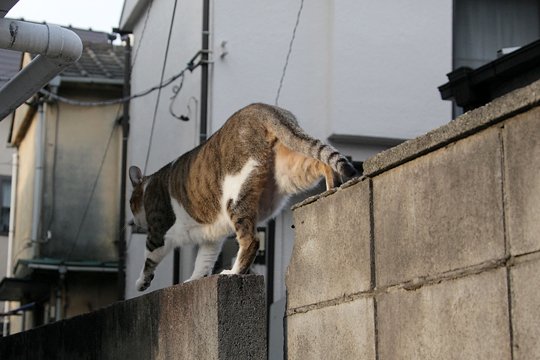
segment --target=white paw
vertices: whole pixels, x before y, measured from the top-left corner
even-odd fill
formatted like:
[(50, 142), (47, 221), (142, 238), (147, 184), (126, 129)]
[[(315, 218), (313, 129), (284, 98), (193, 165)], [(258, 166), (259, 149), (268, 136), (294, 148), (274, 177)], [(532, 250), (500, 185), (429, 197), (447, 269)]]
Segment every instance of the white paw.
[(153, 275), (150, 276), (146, 278), (142, 276), (138, 278), (135, 285), (136, 285), (137, 290), (142, 292), (143, 291), (147, 289), (150, 285), (151, 282), (153, 278)]
[(232, 270), (224, 270), (219, 274), (222, 275), (237, 275), (235, 274), (237, 273)]

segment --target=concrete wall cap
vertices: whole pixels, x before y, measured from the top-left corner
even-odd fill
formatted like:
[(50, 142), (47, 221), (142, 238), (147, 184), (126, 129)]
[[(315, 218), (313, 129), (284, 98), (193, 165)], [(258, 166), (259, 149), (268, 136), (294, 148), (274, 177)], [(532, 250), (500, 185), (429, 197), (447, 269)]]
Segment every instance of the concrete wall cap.
[(298, 203), (294, 204), (291, 208), (292, 211), (307, 205), (315, 202), (322, 198), (328, 197), (333, 194), (342, 189), (344, 189), (354, 185), (367, 179), (363, 176), (354, 178), (346, 182), (337, 188), (333, 188), (324, 192), (310, 197)]

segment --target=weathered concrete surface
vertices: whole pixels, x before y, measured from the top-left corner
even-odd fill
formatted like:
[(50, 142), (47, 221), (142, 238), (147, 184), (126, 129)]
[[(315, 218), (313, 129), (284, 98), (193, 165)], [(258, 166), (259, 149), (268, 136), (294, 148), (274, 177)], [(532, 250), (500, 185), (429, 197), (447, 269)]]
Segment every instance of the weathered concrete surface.
[(157, 291), (131, 300), (117, 303), (101, 310), (11, 336), (0, 340), (0, 356), (1, 360), (44, 359), (174, 359), (266, 359), (266, 315), (263, 277), (257, 276), (213, 276), (207, 278)]
[[(540, 80), (471, 112), (428, 134), (387, 151), (364, 163), (366, 179), (352, 181), (342, 188), (309, 199), (295, 207), (296, 243), (287, 279), (288, 305), (286, 314), (288, 359), (324, 358), (393, 360), (398, 359), (496, 359), (519, 360), (540, 359), (540, 185)], [(361, 313), (373, 305), (373, 313)], [(352, 228), (348, 232), (336, 224)]]
[(527, 86), (516, 90), (492, 101), (486, 105), (466, 113), (446, 125), (381, 153), (365, 161), (363, 165), (364, 175), (371, 176), (396, 166), (462, 138), (498, 122), (502, 121), (518, 113), (523, 112), (540, 103), (540, 80)]
[(455, 359), (469, 359), (482, 360), (511, 359), (509, 319), (505, 268), (421, 288), (415, 291), (397, 290), (377, 297), (378, 339), (379, 360)]
[(510, 277), (512, 297), (512, 314), (513, 334), (514, 360), (523, 360), (536, 359), (540, 358), (540, 285), (540, 252), (530, 256), (526, 257), (525, 261), (511, 268), (510, 273)]
[(504, 257), (505, 253), (502, 194), (501, 144), (498, 128), (491, 128), (395, 168), (373, 178), (375, 256), (377, 287), (391, 285), (416, 278), (460, 268)]
[(292, 315), (287, 318), (287, 359), (363, 359), (368, 360), (375, 359), (375, 352), (373, 300), (364, 298), (349, 302), (343, 303), (338, 306), (331, 306)]
[(286, 308), (290, 309), (367, 290), (370, 288), (370, 228), (369, 181), (364, 181), (353, 186), (341, 189), (332, 195), (320, 198), (313, 202), (295, 209), (294, 214), (296, 237), (292, 257), (287, 271), (288, 299)]
[(505, 179), (505, 193), (507, 224), (511, 255), (517, 255), (540, 250), (540, 108), (536, 108), (506, 122), (504, 129)]

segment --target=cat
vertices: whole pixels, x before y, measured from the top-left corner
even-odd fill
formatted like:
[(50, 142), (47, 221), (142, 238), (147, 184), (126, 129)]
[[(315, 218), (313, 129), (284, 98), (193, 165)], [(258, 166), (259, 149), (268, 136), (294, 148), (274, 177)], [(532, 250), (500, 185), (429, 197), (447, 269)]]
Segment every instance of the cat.
[(244, 274), (252, 264), (260, 243), (255, 235), (257, 225), (273, 217), (283, 208), (290, 196), (314, 187), (324, 176), (327, 190), (334, 187), (337, 181), (344, 181), (355, 176), (356, 171), (350, 162), (334, 148), (308, 135), (301, 129), (292, 113), (279, 107), (259, 103), (250, 105), (234, 113), (220, 129), (205, 142), (166, 165), (152, 175), (144, 176), (137, 166), (130, 167), (129, 175), (133, 188), (130, 202), (135, 224), (147, 230), (145, 262), (135, 287), (141, 292), (149, 287), (158, 264), (173, 247), (189, 244), (199, 245), (193, 273), (188, 282), (211, 274), (225, 237), (235, 234), (240, 247), (231, 270), (224, 270), (221, 274)]

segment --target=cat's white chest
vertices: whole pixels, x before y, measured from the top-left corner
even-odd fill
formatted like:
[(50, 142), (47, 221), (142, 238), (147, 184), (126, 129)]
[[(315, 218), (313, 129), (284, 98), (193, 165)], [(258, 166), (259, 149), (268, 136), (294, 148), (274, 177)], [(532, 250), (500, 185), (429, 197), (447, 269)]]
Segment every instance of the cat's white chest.
[(176, 219), (175, 223), (167, 232), (166, 236), (174, 239), (175, 246), (180, 246), (188, 244), (198, 244), (205, 242), (221, 241), (224, 237), (234, 233), (234, 227), (230, 219), (227, 209), (227, 205), (230, 199), (235, 203), (238, 199), (244, 184), (258, 164), (254, 159), (249, 159), (238, 173), (225, 176), (222, 185), (222, 195), (220, 201), (220, 206), (221, 210), (214, 222), (210, 224), (200, 224), (191, 217), (176, 199), (171, 198), (171, 203)]

